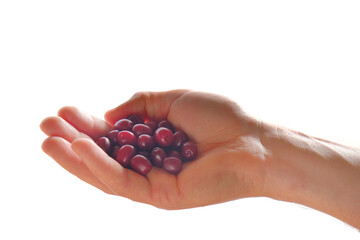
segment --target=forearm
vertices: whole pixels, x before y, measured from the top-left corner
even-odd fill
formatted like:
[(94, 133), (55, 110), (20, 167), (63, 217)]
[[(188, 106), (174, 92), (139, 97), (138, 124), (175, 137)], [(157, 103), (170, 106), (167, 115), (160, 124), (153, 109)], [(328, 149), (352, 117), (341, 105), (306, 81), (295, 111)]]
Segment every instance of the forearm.
[(359, 149), (355, 149), (308, 136), (294, 131), (268, 125), (261, 137), (261, 141), (267, 152), (267, 157), (265, 162), (266, 178), (264, 185), (265, 194), (272, 198), (302, 204), (321, 211), (333, 216), (355, 227), (360, 229), (360, 153)]

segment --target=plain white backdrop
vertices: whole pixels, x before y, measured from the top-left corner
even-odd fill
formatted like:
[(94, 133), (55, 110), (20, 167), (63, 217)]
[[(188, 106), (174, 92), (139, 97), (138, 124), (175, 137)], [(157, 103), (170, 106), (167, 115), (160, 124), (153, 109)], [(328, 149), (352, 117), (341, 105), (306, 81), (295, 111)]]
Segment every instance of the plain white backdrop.
[(1, 106), (0, 145), (0, 239), (221, 239), (360, 239), (358, 231), (327, 215), (305, 207), (264, 198), (250, 198), (207, 207), (176, 211), (166, 211), (118, 197), (107, 195), (77, 179), (59, 166), (41, 151), (40, 146), (45, 137), (38, 127), (42, 119), (50, 115), (56, 115), (58, 109), (65, 105), (74, 105), (101, 119), (105, 111), (125, 101), (137, 91), (159, 91), (180, 88), (185, 88), (222, 94), (234, 99), (248, 112), (259, 118), (329, 140), (360, 147), (359, 81), (360, 77), (360, 5), (359, 1), (201, 1), (197, 0), (187, 1), (78, 1), (29, 1), (0, 1), (0, 101)]

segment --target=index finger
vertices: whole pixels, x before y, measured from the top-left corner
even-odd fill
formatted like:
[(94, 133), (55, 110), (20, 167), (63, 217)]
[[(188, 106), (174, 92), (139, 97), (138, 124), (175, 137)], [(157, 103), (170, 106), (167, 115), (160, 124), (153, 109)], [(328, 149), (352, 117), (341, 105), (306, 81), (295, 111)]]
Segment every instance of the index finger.
[(136, 114), (146, 120), (151, 119), (156, 121), (166, 119), (172, 104), (179, 97), (188, 90), (184, 90), (180, 89), (178, 90), (174, 90), (162, 92), (139, 92), (133, 95), (129, 100), (115, 108), (110, 110), (105, 113), (105, 119), (108, 123), (113, 124), (120, 119), (128, 117), (129, 115)]

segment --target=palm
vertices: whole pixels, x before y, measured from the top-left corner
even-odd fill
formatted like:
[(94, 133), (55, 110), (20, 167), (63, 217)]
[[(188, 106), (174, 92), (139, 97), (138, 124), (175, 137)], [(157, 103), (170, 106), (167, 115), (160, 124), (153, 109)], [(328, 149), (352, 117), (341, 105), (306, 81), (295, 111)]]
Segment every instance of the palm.
[[(94, 144), (89, 141), (75, 141), (73, 148), (77, 154), (70, 150), (70, 143), (67, 146), (67, 156), (61, 161), (55, 156), (51, 156), (69, 171), (89, 183), (106, 192), (121, 195), (137, 201), (148, 203), (158, 207), (172, 209), (194, 207), (226, 201), (245, 196), (250, 192), (252, 184), (251, 171), (247, 174), (239, 174), (238, 168), (250, 166), (253, 161), (249, 155), (245, 158), (238, 145), (240, 135), (248, 134), (246, 126), (249, 122), (236, 105), (225, 99), (217, 96), (194, 92), (176, 91), (177, 92), (159, 94), (155, 97), (144, 94), (138, 95), (126, 103), (110, 111), (106, 115), (107, 121), (113, 124), (118, 119), (132, 113), (137, 113), (145, 117), (159, 120), (166, 118), (179, 128), (187, 132), (190, 138), (198, 144), (200, 154), (196, 160), (185, 164), (182, 172), (177, 176), (166, 173), (162, 169), (153, 168), (146, 178), (124, 168), (112, 161), (109, 167), (109, 162), (103, 159), (109, 158)], [(83, 118), (83, 129), (79, 126), (82, 116), (74, 117), (67, 128), (58, 126), (58, 134), (52, 134), (43, 126), (43, 130), (50, 135), (57, 135), (70, 142), (80, 137), (94, 138), (102, 135), (111, 128), (105, 122), (95, 119), (97, 127), (86, 129)], [(56, 147), (61, 150), (60, 145), (66, 146), (62, 140), (52, 138), (53, 140), (44, 145), (44, 151), (48, 152)], [(68, 109), (59, 115), (66, 120), (66, 115), (71, 115), (74, 109)], [(69, 128), (74, 130), (73, 136), (69, 136)], [(77, 168), (72, 167), (70, 163), (77, 163)]]

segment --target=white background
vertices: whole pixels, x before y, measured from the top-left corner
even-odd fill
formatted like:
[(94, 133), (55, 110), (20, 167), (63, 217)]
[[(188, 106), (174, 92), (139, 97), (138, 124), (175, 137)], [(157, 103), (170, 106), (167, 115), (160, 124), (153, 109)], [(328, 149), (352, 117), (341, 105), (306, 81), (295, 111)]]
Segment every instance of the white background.
[(55, 115), (61, 106), (74, 105), (102, 119), (104, 112), (128, 99), (135, 92), (146, 90), (164, 90), (183, 88), (212, 92), (228, 96), (235, 100), (247, 111), (257, 117), (319, 137), (354, 146), (360, 146), (359, 82), (360, 78), (360, 5), (358, 1), (200, 1), (196, 0), (170, 1), (76, 1), (30, 1), (2, 0), (0, 4), (0, 109), (1, 117), (0, 134), (0, 239), (360, 239), (358, 231), (327, 215), (298, 205), (261, 198), (240, 200), (208, 207), (177, 211), (165, 211), (106, 194), (82, 182), (59, 166), (41, 151), (40, 146), (45, 136), (38, 127), (44, 116)]

